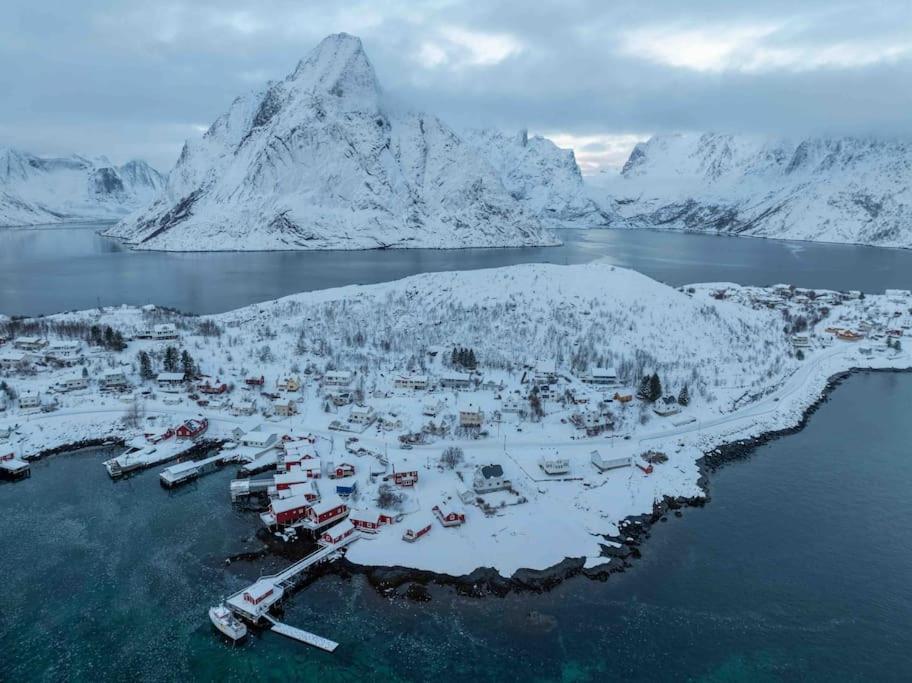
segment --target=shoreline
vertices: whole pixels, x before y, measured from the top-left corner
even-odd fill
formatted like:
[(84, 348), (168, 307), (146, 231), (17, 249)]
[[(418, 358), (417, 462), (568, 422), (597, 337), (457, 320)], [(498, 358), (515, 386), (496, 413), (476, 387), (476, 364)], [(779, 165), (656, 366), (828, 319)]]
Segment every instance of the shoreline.
[[(507, 578), (491, 567), (480, 567), (468, 574), (457, 576), (401, 566), (361, 565), (350, 562), (346, 557), (318, 567), (302, 580), (300, 587), (308, 585), (327, 575), (334, 575), (347, 579), (360, 574), (383, 597), (401, 597), (420, 602), (432, 600), (427, 588), (432, 585), (452, 588), (462, 597), (504, 597), (511, 593), (541, 593), (550, 591), (569, 579), (581, 575), (590, 580), (605, 581), (613, 574), (626, 572), (642, 554), (640, 547), (649, 539), (652, 526), (660, 522), (668, 522), (669, 512), (680, 518), (684, 508), (703, 508), (711, 501), (710, 475), (727, 465), (748, 460), (759, 447), (803, 430), (813, 415), (828, 399), (831, 393), (852, 375), (868, 373), (912, 373), (912, 368), (864, 368), (854, 367), (831, 375), (817, 398), (804, 410), (798, 424), (723, 444), (707, 452), (696, 461), (700, 472), (697, 484), (703, 492), (703, 496), (664, 496), (662, 500), (654, 502), (652, 512), (628, 516), (618, 522), (618, 528), (624, 532), (616, 536), (602, 536), (606, 543), (601, 544), (605, 562), (586, 568), (586, 557), (568, 557), (556, 564), (543, 569), (521, 568)], [(264, 545), (262, 553), (254, 553), (258, 558), (275, 553)], [(238, 554), (231, 561), (247, 559)]]

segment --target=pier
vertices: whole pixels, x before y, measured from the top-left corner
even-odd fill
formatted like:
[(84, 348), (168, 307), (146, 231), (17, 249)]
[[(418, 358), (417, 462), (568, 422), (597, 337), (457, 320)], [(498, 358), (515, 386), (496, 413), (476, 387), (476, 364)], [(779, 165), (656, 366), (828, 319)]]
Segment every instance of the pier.
[(30, 464), (11, 453), (6, 455), (0, 456), (0, 476), (10, 479), (22, 479), (30, 477)]
[(334, 544), (327, 544), (278, 573), (261, 577), (251, 585), (234, 593), (224, 601), (224, 605), (237, 616), (257, 625), (263, 619), (271, 624), (271, 628), (282, 635), (331, 653), (338, 647), (338, 643), (297, 628), (279, 622), (269, 614), (269, 610), (282, 599), (294, 585), (296, 577), (312, 566), (323, 561), (361, 536), (357, 532)]
[(236, 460), (236, 455), (220, 453), (214, 456), (199, 460), (182, 462), (168, 467), (159, 474), (160, 482), (165, 488), (173, 488), (214, 471), (224, 464)]

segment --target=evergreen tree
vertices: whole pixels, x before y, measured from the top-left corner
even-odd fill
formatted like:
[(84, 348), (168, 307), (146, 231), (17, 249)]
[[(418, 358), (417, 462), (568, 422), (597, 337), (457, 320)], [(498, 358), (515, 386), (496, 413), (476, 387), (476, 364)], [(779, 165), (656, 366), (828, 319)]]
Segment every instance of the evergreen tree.
[(127, 346), (122, 334), (119, 330), (113, 331), (111, 348), (116, 351), (123, 351)]
[(663, 393), (662, 386), (658, 374), (654, 373), (649, 379), (648, 394), (648, 399), (650, 402), (654, 402), (660, 399)]
[(104, 330), (104, 346), (107, 348), (113, 348), (114, 344), (114, 330), (110, 326), (106, 326)]
[(648, 400), (650, 395), (650, 383), (651, 375), (644, 375), (641, 379), (638, 388), (637, 393), (637, 397), (643, 400)]
[(180, 359), (181, 368), (185, 376), (188, 380), (196, 374), (196, 370), (194, 361), (190, 353), (186, 349), (182, 351)]
[(473, 350), (469, 348), (467, 356), (467, 361), (466, 366), (473, 370), (476, 368), (477, 364), (476, 358)]
[(459, 357), (458, 352), (456, 347), (454, 346), (452, 351), (451, 358), (451, 363), (454, 367), (458, 365), (459, 363)]
[(688, 386), (685, 384), (680, 391), (677, 399), (679, 404), (686, 407), (689, 403), (689, 393)]
[(138, 352), (138, 359), (140, 371), (140, 375), (143, 380), (150, 380), (154, 378), (154, 372), (152, 366), (150, 355), (144, 350)]
[(94, 324), (90, 329), (90, 344), (97, 346), (103, 346), (103, 341), (102, 332), (100, 327)]
[(165, 372), (177, 372), (179, 364), (179, 355), (177, 349), (172, 346), (168, 346), (165, 351), (163, 366)]

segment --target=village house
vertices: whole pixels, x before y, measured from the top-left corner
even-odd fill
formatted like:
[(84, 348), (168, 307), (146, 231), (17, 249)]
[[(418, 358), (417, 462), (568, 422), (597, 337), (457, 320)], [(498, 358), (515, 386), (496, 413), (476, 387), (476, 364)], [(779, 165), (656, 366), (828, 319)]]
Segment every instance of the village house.
[[(285, 491), (296, 485), (307, 484), (312, 484), (315, 477), (312, 476), (314, 470), (305, 470), (298, 467), (294, 467), (284, 472), (279, 472), (273, 476), (273, 484), (277, 492)], [(316, 468), (319, 469), (319, 463)]]
[(169, 393), (176, 393), (182, 390), (184, 386), (185, 376), (183, 372), (162, 372), (157, 375), (156, 381), (160, 390)]
[(102, 390), (115, 391), (122, 390), (128, 388), (129, 384), (123, 371), (117, 370), (110, 370), (102, 373), (98, 381), (99, 386)]
[(536, 364), (532, 374), (532, 379), (535, 384), (551, 384), (557, 382), (558, 377), (557, 372), (556, 362), (552, 360), (540, 361)]
[(205, 433), (208, 428), (208, 420), (204, 418), (198, 419), (189, 419), (183, 422), (175, 431), (177, 438), (195, 438)]
[(338, 524), (323, 532), (320, 538), (320, 542), (325, 545), (338, 545), (356, 533), (358, 529), (350, 521), (346, 520)]
[(269, 510), (260, 515), (262, 521), (267, 527), (280, 526), (287, 526), (306, 519), (311, 509), (311, 502), (303, 495), (271, 499)]
[(585, 411), (581, 414), (578, 426), (585, 430), (590, 435), (596, 435), (605, 431), (613, 428), (613, 419), (611, 415), (608, 411), (594, 409)]
[(797, 349), (801, 349), (810, 347), (810, 337), (806, 334), (796, 334), (791, 337), (791, 342), (793, 347)]
[(349, 463), (342, 462), (340, 463), (331, 465), (329, 468), (329, 472), (328, 476), (331, 478), (336, 479), (354, 476), (355, 472), (355, 466)]
[(417, 470), (408, 470), (406, 471), (400, 471), (394, 472), (391, 476), (393, 482), (397, 485), (405, 487), (413, 487), (417, 482), (419, 476)]
[(439, 401), (428, 401), (423, 404), (422, 411), (422, 415), (430, 417), (435, 417), (443, 410), (444, 406), (443, 402)]
[(462, 507), (456, 503), (450, 500), (445, 500), (433, 507), (432, 510), (443, 527), (449, 527), (458, 526), (465, 523), (465, 513)]
[(616, 386), (619, 382), (616, 370), (613, 368), (596, 367), (591, 369), (587, 376), (581, 380), (585, 383), (603, 386)]
[(304, 496), (306, 500), (312, 503), (320, 499), (320, 493), (315, 480), (311, 479), (304, 483), (293, 483), (288, 488), (280, 490), (276, 489), (273, 495), (273, 486), (268, 490), (270, 497), (284, 498), (294, 496)]
[(257, 409), (255, 401), (251, 400), (240, 400), (231, 405), (230, 411), (233, 416), (251, 416), (255, 414)]
[(349, 418), (349, 422), (360, 425), (368, 426), (376, 420), (376, 414), (372, 406), (356, 405), (351, 408)]
[(301, 385), (301, 380), (296, 376), (289, 376), (278, 382), (277, 385), (278, 390), (292, 393), (300, 391)]
[(307, 512), (307, 518), (311, 527), (315, 529), (321, 528), (341, 520), (348, 516), (349, 509), (346, 503), (336, 494), (331, 494), (313, 504)]
[(80, 374), (76, 374), (62, 378), (55, 384), (56, 391), (63, 393), (86, 389), (88, 386), (88, 378), (83, 376)]
[(40, 395), (38, 392), (30, 391), (19, 393), (19, 405), (20, 409), (29, 409), (40, 408), (42, 404)]
[(607, 458), (603, 457), (598, 450), (593, 450), (590, 454), (590, 461), (600, 473), (611, 469), (632, 466), (635, 459), (631, 456), (622, 456)]
[(426, 390), (429, 385), (429, 381), (427, 375), (405, 374), (395, 378), (394, 383), (395, 388), (411, 390)]
[(329, 400), (337, 407), (341, 407), (352, 403), (353, 398), (351, 392), (328, 391), (326, 395)]
[(499, 464), (490, 464), (478, 467), (474, 473), (473, 482), (473, 488), (476, 493), (488, 493), (500, 490), (505, 490), (511, 488), (511, 482), (505, 476), (502, 466)]
[(154, 325), (152, 329), (152, 338), (159, 341), (168, 340), (175, 340), (179, 338), (178, 332), (174, 324), (168, 323)]
[(666, 396), (656, 401), (653, 405), (653, 411), (657, 416), (666, 417), (676, 415), (682, 411), (674, 396)]
[(460, 427), (467, 428), (479, 428), (483, 425), (484, 415), (480, 408), (472, 404), (470, 404), (459, 410), (459, 421)]
[(538, 463), (540, 467), (547, 475), (558, 475), (567, 474), (570, 469), (570, 463), (569, 459), (561, 457), (556, 453), (542, 456)]
[(277, 399), (272, 403), (273, 413), (279, 417), (290, 417), (297, 414), (297, 404), (293, 401), (289, 399)]
[(341, 497), (346, 498), (354, 494), (357, 490), (357, 479), (353, 476), (348, 476), (350, 477), (338, 478), (333, 481), (333, 485), (335, 488), (335, 493)]
[(38, 337), (19, 337), (13, 340), (13, 348), (22, 351), (37, 352), (42, 350), (48, 345), (48, 341)]
[(246, 432), (242, 432), (236, 436), (240, 441), (243, 446), (264, 449), (278, 445), (279, 441), (279, 433), (268, 429), (264, 429), (262, 424), (251, 430)]
[(472, 375), (465, 373), (452, 372), (442, 375), (439, 381), (440, 386), (444, 388), (464, 389), (472, 387)]
[(0, 355), (0, 369), (7, 370), (13, 370), (23, 366), (29, 364), (32, 358), (28, 353), (20, 351), (8, 351)]
[(402, 537), (404, 541), (413, 542), (430, 532), (432, 524), (431, 519), (421, 515), (409, 520)]
[(350, 371), (338, 370), (331, 370), (326, 372), (323, 378), (323, 386), (346, 387), (351, 384), (353, 377), (353, 373)]
[(379, 531), (381, 524), (379, 511), (375, 509), (360, 509), (351, 511), (349, 517), (349, 521), (357, 528), (362, 531), (370, 533), (375, 533)]
[(78, 362), (82, 356), (82, 345), (78, 342), (73, 341), (71, 342), (56, 342), (49, 345), (45, 351), (45, 357), (47, 361), (63, 365), (72, 365)]
[(528, 412), (530, 405), (528, 399), (517, 394), (511, 394), (504, 397), (502, 401), (501, 411), (507, 413), (523, 413)]

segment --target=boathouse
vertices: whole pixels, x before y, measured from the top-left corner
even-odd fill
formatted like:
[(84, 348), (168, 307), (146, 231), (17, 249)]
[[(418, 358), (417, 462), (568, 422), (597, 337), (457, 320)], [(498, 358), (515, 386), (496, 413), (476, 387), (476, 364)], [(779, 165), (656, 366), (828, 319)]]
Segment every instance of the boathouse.
[(410, 521), (406, 527), (402, 537), (406, 542), (414, 542), (429, 533), (432, 525), (432, 520), (422, 516)]
[(437, 517), (442, 526), (449, 527), (462, 525), (465, 521), (465, 513), (462, 507), (451, 501), (447, 500), (436, 505), (431, 509)]

